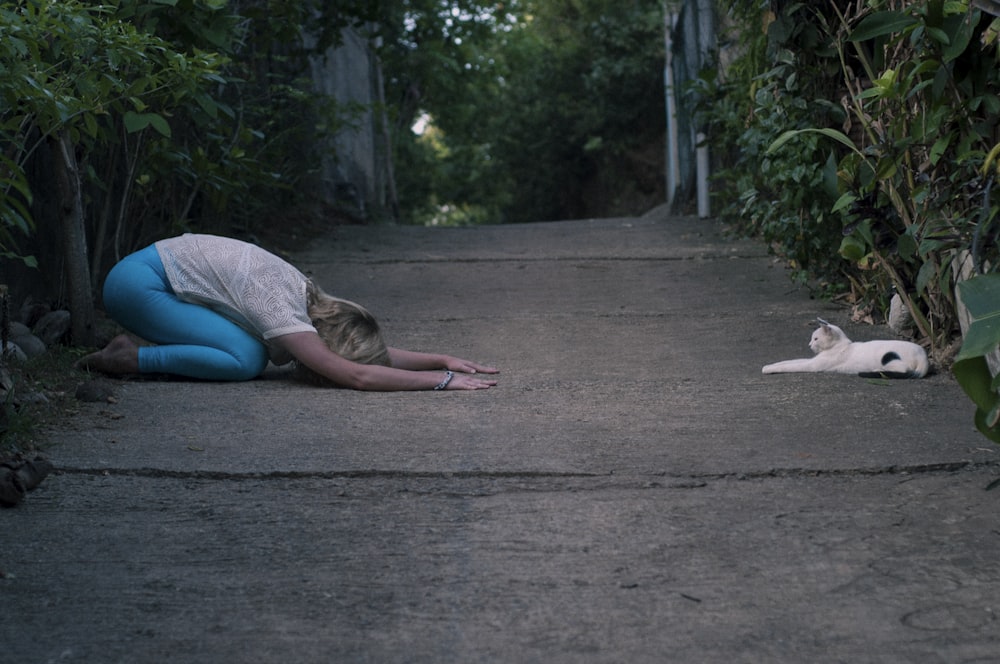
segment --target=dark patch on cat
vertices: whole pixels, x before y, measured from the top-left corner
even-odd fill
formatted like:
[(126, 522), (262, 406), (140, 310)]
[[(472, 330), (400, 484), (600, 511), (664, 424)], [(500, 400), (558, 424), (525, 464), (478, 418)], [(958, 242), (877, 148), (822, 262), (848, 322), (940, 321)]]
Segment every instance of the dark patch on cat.
[[(903, 379), (912, 377), (912, 372), (908, 371), (901, 372), (895, 371), (877, 371), (873, 372), (861, 372), (857, 375), (864, 378)], [(891, 351), (884, 354), (881, 359), (881, 363), (883, 367), (894, 361), (900, 361), (901, 357), (895, 351)]]
[(891, 362), (901, 360), (901, 358), (895, 351), (891, 351), (886, 353), (882, 356), (881, 361), (882, 366), (885, 366)]

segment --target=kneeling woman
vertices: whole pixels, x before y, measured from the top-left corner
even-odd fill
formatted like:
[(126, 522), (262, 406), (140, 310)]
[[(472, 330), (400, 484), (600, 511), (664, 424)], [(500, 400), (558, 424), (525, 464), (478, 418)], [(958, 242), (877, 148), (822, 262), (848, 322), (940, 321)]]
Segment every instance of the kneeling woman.
[(300, 376), (311, 381), (362, 390), (483, 389), (496, 385), (496, 381), (479, 375), (499, 373), (497, 369), (447, 355), (421, 353), (386, 347), (375, 317), (359, 305), (326, 294), (294, 266), (255, 245), (233, 239), (209, 235), (189, 234), (159, 241), (123, 259), (111, 270), (104, 284), (104, 303), (107, 313), (125, 329), (157, 345), (140, 347), (126, 335), (117, 336), (104, 349), (80, 359), (81, 367), (107, 373), (163, 373), (208, 380), (229, 381), (248, 380), (262, 374), (269, 360), (280, 366), (294, 360)]

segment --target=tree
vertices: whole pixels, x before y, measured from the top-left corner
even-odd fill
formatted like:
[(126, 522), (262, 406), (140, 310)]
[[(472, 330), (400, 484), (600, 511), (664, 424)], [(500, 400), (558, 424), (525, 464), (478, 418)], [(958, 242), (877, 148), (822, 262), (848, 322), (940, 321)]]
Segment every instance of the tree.
[[(244, 228), (271, 217), (266, 210), (290, 209), (307, 188), (296, 186), (311, 174), (316, 131), (336, 126), (343, 108), (313, 94), (297, 78), (307, 67), (308, 51), (301, 42), (302, 30), (309, 30), (319, 51), (338, 40), (341, 29), (371, 12), (371, 2), (246, 0), (235, 8), (225, 0), (120, 0), (100, 5), (79, 0), (56, 1), (0, 2), (0, 252), (10, 258), (20, 255), (19, 236), (30, 236), (38, 223), (40, 240), (54, 236), (65, 240), (60, 258), (47, 255), (46, 276), (62, 266), (74, 322), (74, 342), (89, 344), (93, 288), (110, 264), (154, 238), (196, 226), (206, 230)], [(37, 204), (51, 197), (33, 197), (35, 191), (53, 191), (62, 197), (57, 211), (51, 214)], [(29, 266), (38, 263), (31, 255), (22, 257)]]
[[(393, 33), (387, 27), (385, 55), (391, 102), (396, 107), (397, 150), (402, 196), (409, 195), (412, 206), (433, 208), (448, 204), (455, 210), (481, 209), (472, 217), (504, 221), (528, 221), (572, 217), (611, 209), (612, 199), (587, 200), (590, 191), (620, 191), (649, 171), (653, 189), (661, 185), (662, 170), (656, 173), (664, 124), (662, 81), (663, 62), (662, 9), (659, 1), (561, 0), (498, 4), (470, 2), (439, 3), (428, 0), (408, 3)], [(429, 139), (413, 136), (408, 130), (420, 113), (426, 113), (436, 130)], [(654, 163), (636, 167), (639, 153), (649, 147)], [(611, 185), (607, 176), (617, 170), (628, 174)], [(424, 201), (413, 201), (422, 192)]]
[(81, 170), (78, 155), (87, 156), (117, 142), (121, 133), (141, 133), (150, 129), (167, 138), (171, 132), (167, 114), (191, 95), (205, 108), (213, 108), (205, 89), (216, 77), (222, 58), (206, 53), (185, 54), (174, 49), (164, 40), (138, 29), (134, 23), (120, 20), (122, 13), (135, 7), (126, 1), (117, 6), (98, 6), (71, 0), (59, 3), (35, 2), (0, 4), (0, 61), (4, 69), (0, 90), (4, 105), (0, 121), (0, 133), (6, 165), (11, 169), (0, 207), (6, 227), (27, 228), (25, 200), (28, 189), (24, 169), (27, 162), (38, 150), (49, 150), (53, 167), (52, 179), (59, 196), (59, 232), (62, 238), (75, 343), (86, 345), (93, 344), (93, 298), (87, 252)]

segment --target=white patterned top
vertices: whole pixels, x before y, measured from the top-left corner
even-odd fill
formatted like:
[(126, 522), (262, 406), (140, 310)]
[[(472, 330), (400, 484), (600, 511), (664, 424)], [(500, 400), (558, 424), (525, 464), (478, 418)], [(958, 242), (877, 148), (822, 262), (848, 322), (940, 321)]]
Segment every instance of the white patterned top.
[[(264, 342), (282, 335), (306, 331), (316, 332), (308, 314), (306, 290), (308, 279), (297, 269), (277, 256), (255, 245), (234, 239), (204, 234), (186, 234), (178, 237), (157, 241), (155, 245), (175, 294), (182, 300), (207, 307), (231, 320)], [(269, 345), (271, 360), (280, 365), (292, 359)]]

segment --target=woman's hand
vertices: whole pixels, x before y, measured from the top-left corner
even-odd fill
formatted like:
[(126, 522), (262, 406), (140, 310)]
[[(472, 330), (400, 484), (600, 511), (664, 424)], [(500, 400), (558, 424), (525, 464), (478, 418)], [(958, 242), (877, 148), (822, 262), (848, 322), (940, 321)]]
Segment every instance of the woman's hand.
[[(487, 389), (497, 385), (498, 380), (482, 378), (474, 375), (474, 371), (469, 373), (455, 373), (445, 389), (448, 390), (474, 390)], [(497, 373), (495, 369), (489, 373)]]
[(391, 347), (388, 349), (393, 367), (411, 370), (425, 370), (444, 369), (465, 374), (499, 374), (499, 369), (449, 355), (433, 354), (409, 351)]
[(468, 360), (447, 356), (444, 365), (446, 369), (466, 374), (475, 374), (479, 373), (486, 374), (495, 374), (499, 373), (499, 369), (479, 364)]

